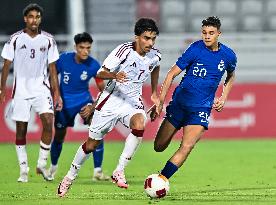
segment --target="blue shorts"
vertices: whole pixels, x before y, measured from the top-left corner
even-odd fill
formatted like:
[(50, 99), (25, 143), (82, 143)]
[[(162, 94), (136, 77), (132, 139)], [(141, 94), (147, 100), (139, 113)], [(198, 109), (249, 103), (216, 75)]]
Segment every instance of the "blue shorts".
[(211, 112), (211, 108), (205, 107), (181, 107), (177, 102), (173, 101), (171, 101), (167, 107), (166, 110), (165, 120), (166, 119), (178, 130), (187, 125), (201, 125), (207, 130), (208, 130), (209, 118)]
[(76, 116), (81, 110), (81, 108), (89, 103), (93, 103), (90, 101), (88, 101), (76, 106), (69, 108), (63, 108), (60, 112), (56, 112), (55, 117), (55, 123), (54, 121), (55, 128), (60, 128), (58, 129), (69, 127), (73, 127), (74, 125), (74, 121)]

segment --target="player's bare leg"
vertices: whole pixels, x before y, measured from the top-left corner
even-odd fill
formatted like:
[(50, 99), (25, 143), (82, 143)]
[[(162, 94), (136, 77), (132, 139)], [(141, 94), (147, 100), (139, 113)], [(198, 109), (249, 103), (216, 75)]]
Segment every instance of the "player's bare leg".
[(184, 127), (183, 131), (183, 135), (180, 147), (179, 148), (170, 159), (169, 159), (164, 167), (161, 172), (162, 175), (169, 179), (182, 165), (185, 161), (194, 147), (198, 140), (200, 139), (204, 132), (204, 127), (200, 125), (189, 125)]
[(27, 157), (26, 146), (26, 136), (28, 123), (26, 122), (16, 121), (16, 151), (18, 159), (20, 170), (20, 175), (17, 181), (20, 182), (28, 182), (28, 174), (29, 170)]
[(57, 194), (61, 197), (63, 197), (68, 191), (74, 180), (77, 176), (80, 169), (82, 165), (88, 158), (91, 152), (93, 152), (96, 148), (101, 142), (100, 140), (96, 140), (91, 138), (88, 138), (86, 142), (81, 145), (78, 149), (70, 168), (67, 174), (60, 183), (57, 190)]
[(142, 140), (143, 132), (144, 132), (145, 122), (143, 114), (139, 113), (133, 115), (130, 121), (130, 127), (132, 131), (128, 136), (126, 139), (124, 149), (119, 159), (119, 162), (116, 168), (113, 172), (112, 178), (113, 182), (117, 184), (119, 188), (128, 188), (128, 186), (127, 182), (125, 178), (124, 170), (127, 165), (134, 155), (136, 151)]
[(55, 175), (57, 171), (58, 165), (58, 160), (60, 156), (64, 139), (66, 135), (67, 129), (65, 128), (55, 128), (55, 135), (51, 145), (51, 153), (50, 151), (51, 159), (51, 163), (50, 167), (48, 171), (48, 180), (50, 181), (54, 180)]
[(38, 159), (36, 172), (38, 173), (36, 174), (42, 174), (43, 178), (46, 180), (48, 180), (48, 173), (46, 168), (48, 156), (50, 151), (51, 141), (52, 137), (53, 121), (53, 114), (51, 113), (44, 113), (40, 115), (40, 118), (42, 122), (42, 128), (43, 126), (42, 133), (40, 144), (39, 158)]
[(170, 159), (169, 161), (170, 161), (176, 165), (176, 166), (181, 167), (194, 147), (195, 145), (199, 140), (203, 134), (205, 130), (203, 126), (199, 125), (187, 125), (189, 126), (185, 126), (183, 130), (183, 135), (180, 147), (179, 148)]
[(165, 150), (168, 146), (170, 144), (171, 140), (174, 135), (178, 130), (166, 119), (164, 119), (159, 129), (155, 139), (154, 142), (154, 150), (157, 152), (161, 152)]

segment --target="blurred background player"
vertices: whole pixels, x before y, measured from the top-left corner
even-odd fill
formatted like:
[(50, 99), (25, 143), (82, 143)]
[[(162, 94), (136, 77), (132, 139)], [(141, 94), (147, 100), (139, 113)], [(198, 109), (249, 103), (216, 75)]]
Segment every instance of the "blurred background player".
[[(91, 49), (93, 40), (89, 33), (83, 32), (75, 35), (74, 39), (76, 52), (69, 52), (61, 54), (59, 59), (57, 62), (57, 70), (60, 75), (60, 84), (61, 96), (63, 100), (64, 106), (62, 110), (56, 113), (55, 120), (55, 135), (51, 147), (51, 166), (50, 166), (48, 179), (53, 181), (58, 165), (58, 160), (62, 151), (62, 147), (66, 133), (67, 127), (73, 127), (76, 115), (79, 113), (84, 120), (85, 124), (88, 124), (92, 117), (94, 111), (95, 105), (89, 90), (89, 82), (92, 77), (94, 77), (98, 88), (100, 92), (103, 91), (105, 84), (103, 80), (96, 77), (97, 72), (100, 68), (100, 64), (93, 58), (89, 56)], [(94, 173), (93, 180), (107, 180), (111, 178), (104, 175), (101, 168), (103, 159), (104, 148), (103, 139), (93, 153), (94, 163)]]
[(117, 167), (114, 171), (112, 177), (113, 181), (121, 188), (129, 188), (124, 173), (125, 167), (132, 158), (142, 139), (146, 120), (146, 115), (141, 97), (142, 93), (142, 86), (149, 76), (151, 76), (152, 93), (151, 98), (154, 103), (157, 103), (157, 89), (160, 66), (161, 54), (153, 46), (159, 31), (155, 23), (152, 19), (142, 18), (136, 22), (134, 31), (135, 35), (135, 42), (130, 42), (122, 44), (113, 50), (105, 60), (102, 67), (98, 72), (97, 77), (110, 80), (98, 101), (95, 110), (89, 130), (89, 136), (86, 142), (81, 145), (78, 150), (73, 161), (70, 169), (60, 184), (57, 191), (59, 196), (63, 197), (70, 187), (73, 181), (76, 177), (82, 165), (88, 157), (90, 152), (94, 151), (105, 135), (112, 130), (117, 123), (119, 121), (127, 127), (131, 129), (131, 132), (126, 139), (124, 149), (120, 157)]
[[(186, 72), (180, 83), (175, 90), (171, 101), (167, 107), (165, 117), (157, 133), (154, 143), (154, 149), (158, 152), (162, 152), (167, 148), (176, 132), (183, 126), (183, 134), (181, 144), (179, 148), (167, 162), (161, 173), (164, 176), (169, 179), (182, 165), (195, 145), (208, 127), (210, 113), (212, 108), (219, 112), (222, 111), (224, 104), (227, 99), (233, 84), (237, 59), (235, 54), (230, 48), (217, 41), (221, 33), (220, 29), (221, 23), (219, 18), (213, 16), (207, 18), (202, 21), (202, 39), (191, 44), (178, 60), (174, 66), (170, 69), (163, 83), (159, 98), (160, 102), (157, 105), (156, 110), (152, 109), (151, 115), (153, 119), (161, 113), (166, 96), (174, 78), (183, 71), (187, 71)], [(228, 72), (225, 80), (222, 94), (220, 98), (214, 101), (215, 93), (222, 77), (225, 72)]]
[[(60, 97), (55, 61), (59, 58), (57, 47), (52, 35), (40, 30), (39, 27), (43, 13), (43, 9), (38, 4), (30, 4), (23, 10), (24, 20), (26, 28), (12, 35), (10, 39), (5, 45), (2, 52), (2, 56), (4, 59), (4, 64), (2, 70), (0, 100), (2, 104), (5, 100), (6, 82), (11, 63), (14, 62), (14, 87), (12, 96), (13, 98), (8, 115), (9, 114), (12, 120), (16, 121), (16, 149), (20, 170), (20, 176), (17, 182), (28, 182), (28, 173), (29, 169), (28, 164), (26, 148), (26, 137), (28, 122), (30, 118), (31, 107), (39, 114), (43, 127), (40, 144), (39, 156), (36, 170), (38, 174), (42, 174), (45, 179), (47, 179), (47, 172), (46, 167), (52, 136), (52, 131), (54, 107), (58, 110), (62, 110), (62, 101)], [(48, 79), (47, 68), (49, 65), (50, 83)], [(50, 90), (50, 84), (53, 92), (54, 105)]]

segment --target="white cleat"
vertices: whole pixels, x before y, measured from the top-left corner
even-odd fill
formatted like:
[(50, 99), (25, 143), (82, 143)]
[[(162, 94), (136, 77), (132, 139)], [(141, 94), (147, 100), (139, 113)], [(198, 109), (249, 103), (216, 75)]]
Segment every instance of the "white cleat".
[(128, 184), (125, 177), (124, 171), (114, 171), (112, 176), (111, 177), (111, 178), (114, 184), (115, 183), (116, 183), (118, 187), (127, 189), (129, 185)]
[(70, 187), (72, 184), (73, 180), (72, 180), (68, 177), (66, 175), (60, 183), (58, 187), (57, 192), (58, 196), (63, 197), (64, 197), (64, 196), (68, 191)]
[(53, 181), (56, 173), (57, 171), (58, 165), (51, 165), (48, 171), (48, 176), (47, 177), (48, 181)]
[(105, 175), (102, 171), (97, 171), (99, 172), (95, 172), (93, 177), (92, 180), (95, 181), (107, 181), (111, 179), (109, 176)]
[(19, 182), (25, 183), (28, 182), (28, 176), (29, 168), (28, 166), (26, 170), (21, 170), (20, 173), (20, 177), (16, 180)]
[(48, 181), (49, 181), (48, 176), (49, 175), (47, 170), (46, 167), (41, 167), (37, 166), (36, 168), (36, 172), (38, 175), (42, 175), (45, 180)]

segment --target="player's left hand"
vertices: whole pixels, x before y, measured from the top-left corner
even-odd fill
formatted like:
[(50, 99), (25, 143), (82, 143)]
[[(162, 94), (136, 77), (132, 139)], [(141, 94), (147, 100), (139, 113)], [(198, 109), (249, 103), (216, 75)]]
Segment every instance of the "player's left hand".
[(54, 105), (55, 111), (61, 111), (63, 107), (63, 101), (61, 97), (61, 96), (54, 95)]
[(87, 119), (92, 113), (94, 111), (95, 107), (96, 106), (92, 105), (88, 104), (90, 105), (86, 105), (82, 107), (80, 113), (79, 112), (80, 116), (84, 119)]
[(222, 98), (217, 98), (219, 99), (216, 99), (213, 105), (213, 107), (217, 112), (221, 112), (223, 109), (225, 102)]

